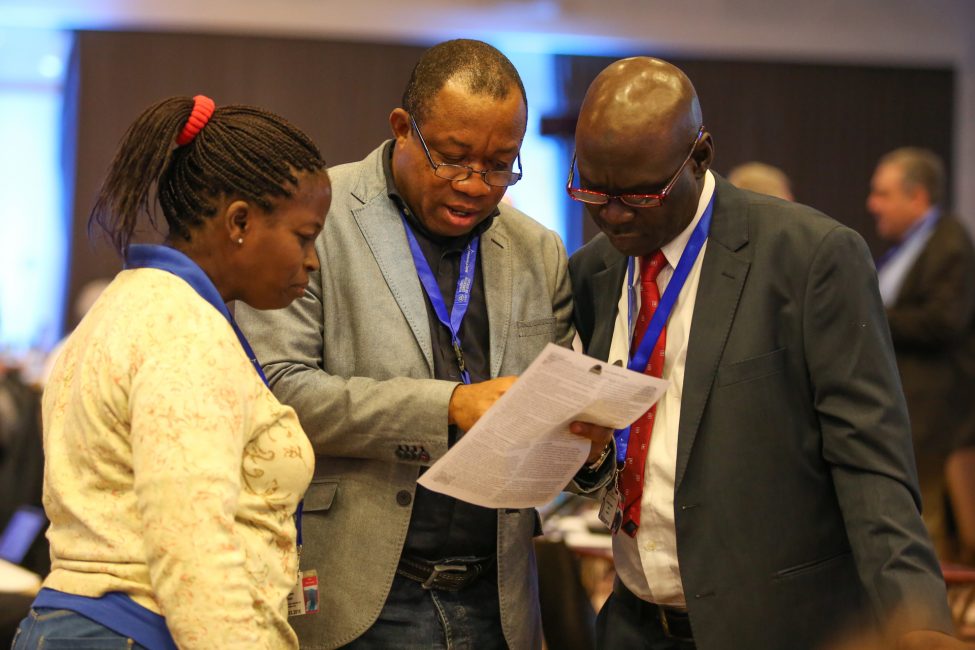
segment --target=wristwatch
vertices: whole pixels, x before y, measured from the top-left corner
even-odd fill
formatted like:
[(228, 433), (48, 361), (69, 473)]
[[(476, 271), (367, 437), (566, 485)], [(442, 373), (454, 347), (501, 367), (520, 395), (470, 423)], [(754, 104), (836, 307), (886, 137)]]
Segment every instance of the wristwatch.
[(606, 445), (597, 459), (583, 467), (586, 471), (593, 472), (599, 469), (614, 448), (614, 441), (611, 439)]

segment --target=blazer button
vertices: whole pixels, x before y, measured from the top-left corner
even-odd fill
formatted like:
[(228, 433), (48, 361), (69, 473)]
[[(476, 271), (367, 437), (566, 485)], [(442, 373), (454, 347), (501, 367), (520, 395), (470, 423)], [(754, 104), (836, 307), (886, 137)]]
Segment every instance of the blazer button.
[(396, 500), (399, 506), (409, 506), (412, 501), (412, 496), (409, 492), (405, 490), (400, 490), (396, 495)]

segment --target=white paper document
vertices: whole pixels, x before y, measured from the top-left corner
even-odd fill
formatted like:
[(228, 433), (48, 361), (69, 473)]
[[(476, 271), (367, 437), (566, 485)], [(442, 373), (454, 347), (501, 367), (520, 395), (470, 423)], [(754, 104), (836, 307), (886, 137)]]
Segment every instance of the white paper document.
[(665, 393), (668, 382), (606, 363), (550, 343), (513, 385), (446, 454), (429, 468), (417, 481), (424, 487), (483, 507), (498, 508), (537, 507), (548, 502), (564, 489), (586, 460), (591, 442), (568, 432), (570, 422), (583, 421), (620, 429), (631, 424)]

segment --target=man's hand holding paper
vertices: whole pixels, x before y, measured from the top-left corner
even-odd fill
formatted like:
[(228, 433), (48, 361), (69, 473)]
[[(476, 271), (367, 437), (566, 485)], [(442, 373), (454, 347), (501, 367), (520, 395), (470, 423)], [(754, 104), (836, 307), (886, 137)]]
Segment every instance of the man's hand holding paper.
[(596, 460), (602, 453), (613, 429), (627, 426), (649, 408), (664, 392), (668, 382), (608, 364), (554, 345), (549, 345), (525, 372), (475, 424), (454, 447), (418, 480), (425, 487), (484, 507), (517, 508), (540, 506), (555, 497), (587, 460)]

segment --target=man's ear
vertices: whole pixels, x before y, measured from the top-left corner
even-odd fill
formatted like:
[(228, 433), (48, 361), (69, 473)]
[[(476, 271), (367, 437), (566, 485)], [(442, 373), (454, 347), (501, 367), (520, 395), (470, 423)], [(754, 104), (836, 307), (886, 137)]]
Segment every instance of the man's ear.
[(692, 159), (695, 165), (695, 176), (699, 178), (709, 169), (713, 161), (714, 155), (714, 148), (713, 141), (709, 132), (704, 133), (701, 143), (697, 148), (692, 155)]
[(410, 117), (409, 113), (401, 108), (395, 108), (390, 115), (389, 120), (393, 135), (396, 140), (398, 145), (404, 146), (406, 140), (409, 136), (412, 129)]
[(229, 238), (236, 244), (241, 245), (251, 231), (251, 221), (253, 217), (250, 210), (250, 206), (248, 202), (241, 200), (236, 200), (229, 203), (225, 208), (222, 216)]

